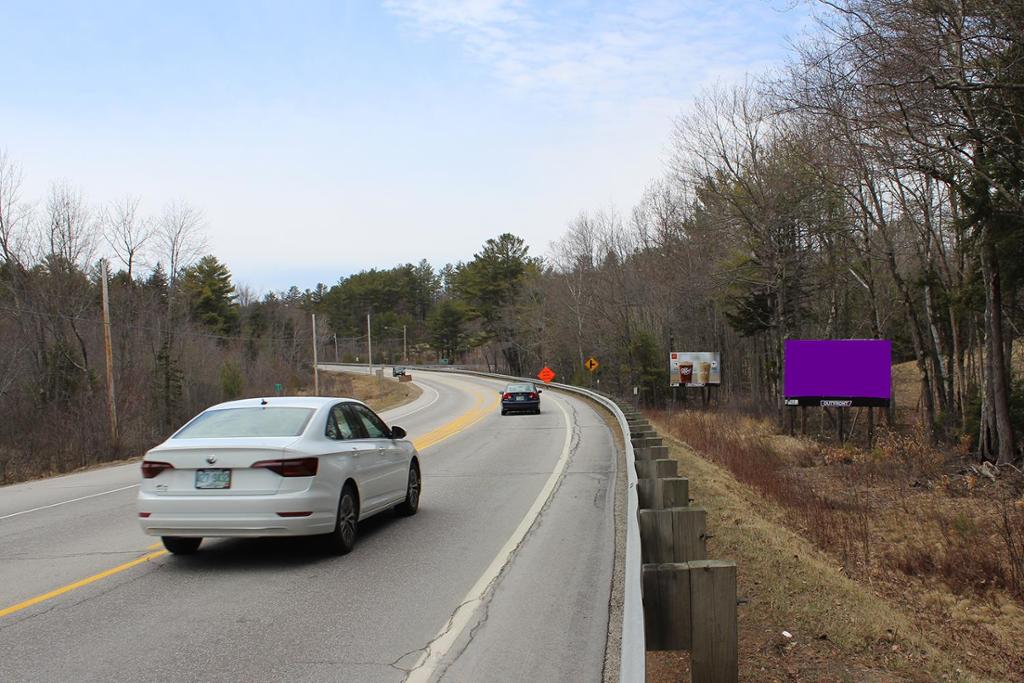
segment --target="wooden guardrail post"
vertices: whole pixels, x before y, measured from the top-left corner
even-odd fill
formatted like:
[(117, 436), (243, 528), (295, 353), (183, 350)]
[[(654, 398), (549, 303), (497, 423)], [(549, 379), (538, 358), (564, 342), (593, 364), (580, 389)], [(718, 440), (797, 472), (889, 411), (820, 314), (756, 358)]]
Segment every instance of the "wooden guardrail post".
[(664, 446), (663, 439), (660, 437), (648, 437), (635, 438), (631, 439), (634, 449), (641, 448), (645, 448), (655, 446)]
[(635, 448), (634, 451), (635, 460), (647, 460), (666, 459), (668, 456), (668, 447), (664, 446), (650, 446), (652, 447)]
[(691, 641), (691, 681), (703, 683), (736, 683), (738, 679), (738, 642), (736, 576), (736, 562), (717, 560), (689, 562), (690, 607), (692, 628)]
[(667, 478), (673, 478), (678, 476), (678, 461), (671, 459), (656, 459), (652, 460), (639, 460), (635, 461), (635, 466), (638, 480), (648, 479)]
[(668, 650), (690, 650), (692, 641), (689, 567), (688, 563), (643, 564), (641, 577), (646, 651)]
[(699, 507), (679, 507), (663, 509), (641, 509), (638, 514), (641, 543), (641, 559), (643, 563), (685, 562), (706, 559), (706, 511)]
[(645, 564), (642, 568), (642, 587), (646, 650), (691, 650), (691, 680), (695, 683), (738, 683), (738, 641), (735, 563), (730, 561), (705, 560), (688, 562)]
[(661, 509), (683, 507), (688, 507), (690, 502), (688, 486), (689, 482), (687, 478), (638, 478), (637, 487), (639, 509)]

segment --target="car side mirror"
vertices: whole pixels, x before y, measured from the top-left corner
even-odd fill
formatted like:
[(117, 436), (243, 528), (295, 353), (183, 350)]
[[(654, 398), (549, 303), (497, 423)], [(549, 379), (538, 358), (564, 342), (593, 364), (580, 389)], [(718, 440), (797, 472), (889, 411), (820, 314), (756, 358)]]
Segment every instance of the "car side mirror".
[(398, 426), (391, 426), (391, 439), (404, 439), (407, 435), (406, 431), (402, 428)]

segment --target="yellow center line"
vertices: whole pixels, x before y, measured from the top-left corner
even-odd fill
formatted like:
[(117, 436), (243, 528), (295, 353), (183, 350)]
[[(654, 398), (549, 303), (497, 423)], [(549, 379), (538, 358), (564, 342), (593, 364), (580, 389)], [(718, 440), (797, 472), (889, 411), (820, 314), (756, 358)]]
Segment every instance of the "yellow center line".
[(473, 408), (454, 420), (411, 441), (418, 451), (422, 451), (443, 441), (464, 430), (492, 412), (498, 403), (498, 399), (487, 400), (487, 395), (482, 392), (474, 390), (477, 401)]
[(29, 599), (22, 602), (0, 610), (0, 618), (4, 617), (85, 586), (167, 554), (167, 550), (152, 552), (130, 561), (86, 578)]
[[(69, 584), (2, 609), (0, 609), (0, 618), (7, 616), (109, 577), (168, 554), (167, 550), (155, 550), (163, 545), (159, 542), (148, 546), (147, 550), (153, 551), (127, 562), (94, 575)], [(477, 400), (473, 408), (457, 418), (411, 441), (418, 450), (423, 450), (435, 445), (451, 437), (472, 425), (493, 411), (498, 400), (487, 401), (485, 393), (474, 390), (473, 392)]]

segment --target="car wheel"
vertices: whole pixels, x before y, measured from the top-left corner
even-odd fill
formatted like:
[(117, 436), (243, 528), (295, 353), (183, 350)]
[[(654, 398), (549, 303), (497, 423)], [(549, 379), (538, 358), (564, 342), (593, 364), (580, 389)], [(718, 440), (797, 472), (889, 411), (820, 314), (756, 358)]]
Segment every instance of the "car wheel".
[(405, 500), (396, 507), (397, 511), (404, 516), (410, 516), (415, 515), (418, 509), (421, 490), (421, 482), (420, 473), (416, 465), (410, 466), (407, 488), (407, 494)]
[(160, 538), (164, 546), (170, 553), (178, 555), (187, 555), (194, 554), (198, 549), (202, 541), (202, 537), (181, 537), (165, 536)]
[(356, 540), (358, 523), (358, 507), (356, 494), (354, 489), (351, 485), (347, 485), (343, 488), (339, 501), (338, 512), (334, 531), (328, 535), (328, 544), (331, 551), (338, 555), (348, 554), (354, 548)]
[(503, 409), (501, 411), (501, 415), (504, 416), (508, 415), (507, 414), (507, 410)]

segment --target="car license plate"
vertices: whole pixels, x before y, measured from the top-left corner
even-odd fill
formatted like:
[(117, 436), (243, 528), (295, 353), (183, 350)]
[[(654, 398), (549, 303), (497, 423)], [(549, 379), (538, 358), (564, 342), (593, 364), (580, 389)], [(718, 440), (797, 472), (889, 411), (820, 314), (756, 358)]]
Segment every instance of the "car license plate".
[(522, 401), (526, 400), (526, 397), (522, 395), (517, 395), (516, 398), (517, 401)]
[(231, 480), (231, 469), (200, 469), (196, 471), (195, 480), (195, 489), (226, 489), (230, 488)]

